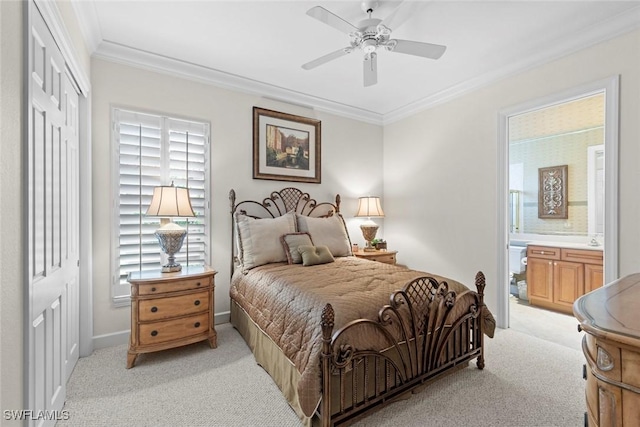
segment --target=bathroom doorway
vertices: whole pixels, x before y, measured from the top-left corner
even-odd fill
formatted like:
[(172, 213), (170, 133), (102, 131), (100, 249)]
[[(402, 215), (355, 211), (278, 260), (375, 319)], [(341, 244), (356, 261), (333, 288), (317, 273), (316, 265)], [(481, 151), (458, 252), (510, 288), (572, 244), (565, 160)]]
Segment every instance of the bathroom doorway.
[[(618, 79), (615, 77), (514, 107), (500, 114), (500, 138), (499, 161), (505, 168), (499, 172), (499, 202), (504, 207), (499, 214), (499, 239), (505, 250), (499, 261), (498, 272), (504, 279), (504, 286), (500, 286), (497, 318), (499, 327), (517, 326), (518, 321), (511, 322), (510, 313), (516, 316), (522, 314), (520, 308), (540, 307), (564, 313), (572, 325), (576, 322), (570, 317), (572, 298), (557, 298), (559, 307), (547, 303), (546, 298), (553, 302), (552, 295), (541, 295), (539, 287), (532, 290), (527, 282), (527, 267), (537, 269), (540, 264), (526, 258), (528, 245), (549, 245), (556, 248), (564, 246), (602, 253), (603, 261), (599, 271), (586, 270), (591, 276), (590, 280), (606, 283), (617, 277), (617, 124), (617, 107)], [(548, 187), (548, 169), (557, 187)], [(550, 284), (548, 293), (552, 293), (555, 285)], [(551, 316), (551, 326), (558, 321)], [(536, 311), (527, 310), (528, 315)]]

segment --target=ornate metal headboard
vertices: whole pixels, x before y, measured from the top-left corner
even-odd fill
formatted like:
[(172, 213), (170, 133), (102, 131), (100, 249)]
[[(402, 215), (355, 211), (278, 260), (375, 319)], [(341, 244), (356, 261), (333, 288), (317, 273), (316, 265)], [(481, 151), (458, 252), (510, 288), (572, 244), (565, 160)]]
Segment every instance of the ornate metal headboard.
[(335, 203), (327, 202), (319, 203), (308, 194), (294, 187), (286, 187), (281, 190), (271, 192), (269, 196), (261, 201), (247, 200), (236, 203), (236, 193), (232, 188), (229, 193), (229, 197), (231, 210), (231, 234), (232, 240), (231, 263), (231, 275), (233, 275), (236, 261), (236, 239), (235, 214), (239, 213), (256, 218), (275, 218), (292, 211), (301, 215), (313, 217), (328, 217), (340, 212), (340, 194), (336, 195)]

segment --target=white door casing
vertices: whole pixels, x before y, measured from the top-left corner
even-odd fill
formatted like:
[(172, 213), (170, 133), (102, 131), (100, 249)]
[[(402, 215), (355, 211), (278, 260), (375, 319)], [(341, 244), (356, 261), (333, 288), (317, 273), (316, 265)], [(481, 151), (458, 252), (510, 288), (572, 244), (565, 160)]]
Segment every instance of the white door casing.
[[(28, 349), (27, 408), (36, 411), (58, 411), (62, 409), (66, 395), (66, 382), (77, 361), (79, 352), (79, 309), (78, 305), (79, 287), (79, 240), (78, 95), (66, 72), (66, 65), (61, 53), (37, 8), (30, 7), (29, 56), (27, 69), (29, 106), (27, 140), (27, 182), (28, 239), (26, 249), (28, 292), (28, 320), (27, 345)], [(30, 420), (30, 425), (55, 425), (55, 419), (45, 417)]]
[(619, 85), (620, 75), (614, 76), (590, 83), (539, 99), (532, 100), (500, 111), (498, 117), (498, 154), (497, 223), (497, 239), (499, 255), (497, 259), (498, 294), (496, 317), (497, 326), (501, 328), (509, 328), (509, 303), (508, 258), (509, 239), (508, 226), (508, 170), (509, 166), (508, 145), (508, 117), (559, 103), (597, 93), (605, 93), (604, 179), (604, 282), (609, 283), (618, 278), (618, 185)]

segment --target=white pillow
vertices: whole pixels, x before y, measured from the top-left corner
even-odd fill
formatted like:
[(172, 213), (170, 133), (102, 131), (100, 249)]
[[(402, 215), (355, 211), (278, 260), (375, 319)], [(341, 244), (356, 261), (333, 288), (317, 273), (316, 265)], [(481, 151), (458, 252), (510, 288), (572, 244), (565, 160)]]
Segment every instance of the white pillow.
[(236, 222), (238, 234), (239, 250), (239, 256), (244, 271), (265, 264), (273, 262), (287, 262), (287, 256), (281, 243), (280, 238), (283, 234), (291, 233), (296, 231), (295, 213), (291, 212), (276, 218), (257, 219), (241, 214), (236, 214)]
[(337, 214), (326, 218), (317, 218), (304, 216), (297, 214), (298, 232), (308, 232), (311, 236), (314, 246), (327, 246), (334, 257), (348, 256), (352, 255), (350, 240), (343, 220), (341, 216)]

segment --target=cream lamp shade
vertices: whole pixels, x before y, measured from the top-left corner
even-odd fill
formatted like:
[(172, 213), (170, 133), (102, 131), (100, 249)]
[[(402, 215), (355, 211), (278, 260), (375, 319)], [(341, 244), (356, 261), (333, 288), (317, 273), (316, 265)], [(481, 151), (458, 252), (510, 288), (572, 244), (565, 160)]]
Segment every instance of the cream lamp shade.
[(176, 187), (172, 185), (170, 186), (160, 186), (154, 188), (153, 197), (150, 205), (146, 213), (147, 216), (163, 217), (167, 218), (172, 217), (193, 217), (196, 215), (193, 211), (189, 194), (188, 189), (183, 187)]
[(385, 216), (380, 203), (380, 198), (376, 196), (368, 196), (366, 197), (360, 197), (359, 200), (358, 209), (355, 217), (365, 217), (369, 218), (374, 217), (383, 217)]
[(379, 227), (376, 223), (371, 220), (371, 217), (384, 217), (384, 213), (382, 209), (379, 196), (368, 196), (364, 197), (360, 197), (359, 200), (358, 209), (355, 217), (365, 217), (368, 219), (360, 225), (366, 244), (364, 251), (375, 251), (376, 249), (372, 246), (371, 241), (375, 239), (376, 234)]
[(161, 217), (161, 227), (156, 230), (155, 234), (163, 251), (168, 255), (168, 263), (162, 266), (162, 272), (172, 272), (181, 271), (182, 267), (175, 259), (175, 254), (180, 251), (184, 240), (187, 234), (187, 230), (177, 224), (171, 222), (166, 218), (181, 217), (196, 217), (192, 207), (188, 189), (183, 187), (175, 187), (172, 182), (172, 186), (160, 186), (154, 188), (153, 197), (150, 205), (146, 213), (146, 216)]

